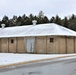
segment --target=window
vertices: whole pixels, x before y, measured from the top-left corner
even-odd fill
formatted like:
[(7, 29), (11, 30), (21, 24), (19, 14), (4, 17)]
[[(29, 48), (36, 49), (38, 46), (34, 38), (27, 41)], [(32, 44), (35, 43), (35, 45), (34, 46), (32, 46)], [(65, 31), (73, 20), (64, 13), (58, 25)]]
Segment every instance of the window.
[(11, 43), (14, 43), (14, 41), (15, 40), (11, 39)]
[(50, 38), (50, 42), (54, 42), (54, 38)]

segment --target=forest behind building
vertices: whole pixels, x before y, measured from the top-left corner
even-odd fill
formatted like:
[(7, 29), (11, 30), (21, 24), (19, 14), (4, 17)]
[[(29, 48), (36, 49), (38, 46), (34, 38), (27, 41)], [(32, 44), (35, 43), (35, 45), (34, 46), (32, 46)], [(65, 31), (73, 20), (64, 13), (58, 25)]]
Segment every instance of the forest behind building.
[(73, 30), (76, 31), (76, 15), (72, 14), (69, 18), (65, 16), (63, 19), (57, 15), (55, 16), (50, 17), (50, 20), (46, 15), (45, 16), (43, 11), (41, 11), (37, 14), (39, 15), (35, 15), (31, 14), (28, 16), (25, 14), (24, 14), (21, 16), (17, 16), (15, 15), (11, 18), (9, 18), (9, 17), (5, 15), (2, 19), (1, 21), (0, 19), (0, 26), (1, 28), (1, 24), (5, 24), (7, 28), (8, 27), (17, 26), (30, 25), (32, 24), (32, 20), (37, 20), (37, 24), (51, 23), (55, 23), (65, 27)]

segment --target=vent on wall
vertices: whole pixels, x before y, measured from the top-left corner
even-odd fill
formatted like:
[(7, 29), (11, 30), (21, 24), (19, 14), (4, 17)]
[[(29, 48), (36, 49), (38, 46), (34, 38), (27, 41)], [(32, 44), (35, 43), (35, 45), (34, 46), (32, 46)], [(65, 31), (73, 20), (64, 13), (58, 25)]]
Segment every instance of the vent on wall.
[(11, 43), (14, 43), (14, 41), (15, 40), (11, 39)]
[(54, 42), (54, 38), (50, 38), (50, 43), (53, 43)]

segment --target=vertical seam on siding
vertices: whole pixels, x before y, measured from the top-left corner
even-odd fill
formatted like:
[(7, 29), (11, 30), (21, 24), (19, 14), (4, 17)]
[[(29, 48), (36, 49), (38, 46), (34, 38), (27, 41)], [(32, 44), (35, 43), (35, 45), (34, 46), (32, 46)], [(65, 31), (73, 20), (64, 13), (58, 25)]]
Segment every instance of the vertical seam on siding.
[(46, 55), (47, 53), (47, 35), (46, 37)]
[(66, 55), (67, 53), (67, 37), (65, 37), (66, 39)]
[(9, 41), (7, 37), (8, 43), (8, 54), (9, 52)]
[(17, 45), (18, 47), (17, 42), (17, 36), (16, 39), (16, 54), (17, 52), (17, 48), (18, 50)]
[(8, 54), (9, 52), (9, 37), (8, 39)]
[(36, 48), (36, 40), (37, 40), (35, 36), (35, 52), (37, 55)]
[(35, 36), (34, 38), (34, 55), (35, 53)]
[(26, 45), (27, 45), (26, 41), (27, 37), (24, 37), (24, 49), (26, 54), (27, 52)]
[(74, 54), (75, 52), (75, 36), (74, 38)]

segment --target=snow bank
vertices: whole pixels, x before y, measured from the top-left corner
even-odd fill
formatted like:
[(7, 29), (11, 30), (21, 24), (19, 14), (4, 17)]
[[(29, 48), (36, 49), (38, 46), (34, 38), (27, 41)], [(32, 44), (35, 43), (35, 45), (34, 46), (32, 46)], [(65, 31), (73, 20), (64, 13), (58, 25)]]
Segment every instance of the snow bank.
[(48, 55), (44, 54), (21, 54), (7, 53), (0, 53), (0, 66), (5, 65), (13, 64), (23, 62), (29, 62), (38, 60), (42, 60), (46, 59), (44, 60), (50, 59), (50, 60), (55, 58), (59, 58), (72, 56), (76, 56), (76, 54), (46, 54)]

